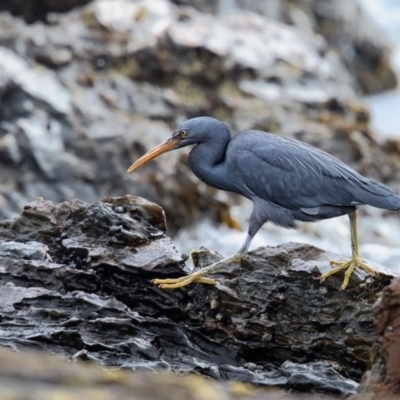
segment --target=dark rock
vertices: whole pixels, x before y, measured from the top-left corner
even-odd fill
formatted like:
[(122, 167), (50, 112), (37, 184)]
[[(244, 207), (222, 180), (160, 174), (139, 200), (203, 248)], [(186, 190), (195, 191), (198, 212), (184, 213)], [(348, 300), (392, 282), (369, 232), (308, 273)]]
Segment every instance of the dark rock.
[[(253, 251), (242, 261), (239, 284), (232, 287), (231, 278), (237, 275), (228, 269), (221, 272), (226, 278), (222, 278), (218, 285), (220, 306), (217, 311), (230, 315), (241, 340), (240, 354), (246, 354), (246, 360), (262, 364), (264, 359), (280, 364), (289, 359), (301, 363), (307, 363), (323, 360), (339, 362), (341, 373), (356, 380), (360, 379), (369, 358), (369, 350), (376, 336), (373, 328), (371, 310), (380, 289), (391, 281), (392, 272), (378, 265), (374, 266), (381, 272), (377, 281), (361, 271), (352, 274), (352, 286), (344, 292), (338, 292), (343, 276), (334, 276), (323, 285), (319, 283), (318, 277), (330, 268), (328, 260), (339, 258), (312, 246), (292, 243), (280, 246), (260, 248)], [(217, 334), (221, 337), (220, 329), (211, 324), (208, 335)], [(207, 265), (207, 261), (200, 263)]]
[[(33, 349), (60, 354), (71, 359), (91, 360), (102, 365), (129, 369), (153, 371), (161, 369), (183, 373), (194, 373), (220, 380), (232, 380), (314, 393), (337, 394), (352, 394), (368, 360), (369, 349), (376, 337), (372, 324), (371, 309), (379, 291), (393, 276), (382, 267), (375, 266), (380, 273), (377, 279), (358, 271), (352, 275), (348, 290), (339, 292), (342, 276), (334, 276), (322, 286), (317, 278), (329, 268), (329, 259), (338, 257), (308, 245), (290, 244), (273, 248), (261, 248), (249, 253), (238, 270), (234, 264), (220, 273), (216, 288), (197, 284), (180, 290), (168, 291), (160, 289), (151, 283), (153, 277), (178, 276), (187, 272), (184, 262), (186, 257), (178, 253), (165, 235), (166, 225), (163, 210), (155, 204), (133, 196), (119, 198), (106, 198), (92, 205), (77, 200), (56, 205), (40, 199), (26, 206), (20, 217), (0, 223), (0, 345), (16, 350)], [(200, 266), (220, 257), (204, 249), (196, 254), (195, 259)]]
[(380, 298), (374, 308), (374, 324), (379, 337), (375, 342), (372, 351), (369, 368), (363, 377), (357, 395), (354, 399), (364, 400), (381, 399), (394, 399), (398, 397), (400, 393), (400, 361), (398, 356), (400, 345), (399, 335), (400, 307), (400, 280), (396, 279), (391, 285), (385, 287)]
[(46, 20), (47, 14), (53, 12), (66, 12), (72, 9), (72, 8), (86, 4), (92, 0), (2, 0), (0, 3), (0, 11), (6, 10), (10, 12), (14, 15), (21, 15), (29, 24), (38, 20)]

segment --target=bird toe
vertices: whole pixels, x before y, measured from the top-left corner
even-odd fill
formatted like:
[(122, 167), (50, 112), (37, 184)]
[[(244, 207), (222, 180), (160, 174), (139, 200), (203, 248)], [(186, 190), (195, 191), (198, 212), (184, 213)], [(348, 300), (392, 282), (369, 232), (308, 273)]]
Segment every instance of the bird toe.
[(348, 261), (343, 261), (331, 260), (330, 264), (333, 268), (324, 274), (320, 278), (320, 283), (324, 282), (328, 277), (333, 275), (340, 271), (345, 270), (343, 282), (339, 290), (345, 290), (348, 285), (351, 276), (354, 271), (357, 267), (364, 270), (373, 276), (379, 276), (378, 272), (368, 265), (364, 263), (358, 258), (353, 258)]

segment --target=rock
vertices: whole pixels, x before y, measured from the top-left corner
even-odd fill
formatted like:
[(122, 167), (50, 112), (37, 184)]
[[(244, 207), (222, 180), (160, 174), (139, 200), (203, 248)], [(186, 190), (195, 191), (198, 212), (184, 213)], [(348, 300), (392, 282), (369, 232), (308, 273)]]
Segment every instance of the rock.
[[(397, 77), (390, 61), (391, 47), (385, 35), (365, 11), (359, 1), (355, 0), (351, 1), (346, 0), (322, 2), (315, 0), (310, 3), (314, 21), (314, 29), (325, 37), (329, 44), (338, 51), (348, 68), (355, 77), (363, 93), (370, 94), (395, 88), (397, 84)], [(308, 1), (304, 0), (302, 8), (308, 14), (310, 10)]]
[(48, 13), (55, 12), (65, 12), (71, 10), (72, 8), (86, 4), (92, 0), (44, 0), (40, 1), (34, 0), (3, 0), (0, 5), (0, 10), (6, 10), (10, 12), (14, 15), (20, 15), (29, 23), (35, 22), (37, 20), (46, 20)]
[(42, 70), (36, 71), (32, 70), (24, 60), (12, 51), (6, 48), (0, 48), (0, 72), (4, 79), (9, 81), (3, 81), (3, 86), (15, 86), (27, 94), (31, 98), (43, 103), (53, 111), (60, 114), (68, 114), (70, 111), (70, 97), (68, 91), (61, 85), (54, 72), (49, 70)]
[[(238, 200), (207, 187), (195, 178), (188, 167), (185, 155), (169, 154), (129, 177), (125, 171), (132, 161), (165, 138), (184, 119), (203, 114), (214, 116), (227, 122), (234, 132), (250, 128), (263, 129), (302, 139), (329, 151), (365, 174), (383, 181), (392, 181), (397, 173), (398, 148), (381, 147), (370, 130), (368, 110), (358, 101), (356, 82), (324, 39), (315, 33), (252, 13), (228, 13), (224, 15), (207, 15), (184, 5), (176, 6), (168, 0), (146, 1), (114, 1), (98, 0), (64, 14), (52, 14), (51, 21), (29, 24), (6, 13), (0, 13), (0, 103), (0, 166), (2, 170), (0, 201), (0, 218), (9, 218), (17, 215), (25, 204), (40, 196), (58, 203), (75, 197), (91, 203), (104, 196), (116, 196), (131, 192), (161, 204), (166, 211), (170, 235), (207, 217), (214, 222), (236, 226), (229, 213), (230, 205)], [(60, 2), (52, 2), (54, 11)]]
[(288, 373), (290, 377), (287, 383), (288, 387), (295, 391), (307, 392), (311, 388), (320, 387), (321, 392), (328, 393), (335, 395), (342, 395), (342, 396), (357, 390), (357, 384), (352, 380), (343, 378), (336, 370), (334, 365), (332, 365), (328, 362), (307, 363), (304, 367), (300, 364), (286, 362), (282, 364), (281, 369)]
[[(216, 289), (197, 285), (168, 293), (149, 283), (154, 277), (175, 276), (188, 272), (185, 255), (180, 254), (166, 235), (166, 221), (161, 207), (134, 197), (110, 198), (132, 192), (163, 205), (171, 234), (205, 216), (234, 226), (226, 195), (204, 186), (190, 173), (185, 155), (170, 154), (129, 177), (125, 171), (132, 161), (165, 138), (183, 120), (203, 113), (225, 120), (234, 131), (251, 128), (264, 129), (305, 140), (341, 158), (362, 173), (387, 182), (398, 178), (399, 147), (393, 142), (381, 147), (369, 127), (369, 111), (359, 102), (358, 93), (362, 80), (348, 65), (369, 65), (362, 73), (365, 90), (378, 90), (378, 84), (367, 76), (381, 66), (386, 86), (390, 86), (390, 73), (384, 62), (387, 50), (369, 37), (355, 41), (345, 28), (328, 37), (327, 28), (333, 21), (349, 25), (341, 15), (345, 2), (330, 15), (330, 2), (310, 2), (282, 11), (274, 0), (265, 12), (276, 20), (252, 13), (207, 15), (182, 3), (178, 7), (167, 0), (112, 1), (98, 0), (64, 14), (47, 14), (79, 4), (74, 1), (14, 2), (14, 13), (26, 15), (31, 24), (5, 13), (0, 13), (0, 131), (0, 218), (14, 218), (0, 223), (1, 345), (15, 349), (40, 349), (74, 360), (91, 360), (104, 366), (153, 371), (161, 369), (302, 391), (344, 395), (353, 393), (367, 362), (369, 347), (377, 337), (372, 328), (371, 307), (379, 291), (393, 276), (384, 270), (377, 281), (360, 273), (353, 275), (349, 291), (337, 292), (342, 276), (334, 277), (322, 286), (317, 278), (333, 256), (308, 246), (292, 245), (260, 249), (249, 254), (242, 266), (247, 275), (225, 270)], [(358, 50), (358, 57), (343, 61), (342, 43), (349, 44), (351, 52)], [(260, 2), (253, 2), (254, 11), (264, 13)], [(294, 26), (282, 23), (281, 11)], [(85, 201), (64, 201), (79, 197)], [(314, 31), (325, 33), (325, 39)]]
[[(353, 393), (368, 361), (369, 348), (377, 337), (372, 325), (372, 306), (379, 292), (392, 278), (392, 274), (381, 266), (375, 266), (381, 275), (375, 279), (358, 270), (352, 277), (348, 289), (342, 293), (338, 290), (343, 277), (335, 276), (322, 285), (317, 278), (329, 268), (329, 259), (339, 257), (308, 245), (294, 244), (260, 248), (250, 253), (243, 261), (240, 270), (233, 264), (218, 275), (218, 286), (212, 287), (196, 284), (180, 290), (168, 291), (160, 289), (150, 282), (155, 277), (177, 276), (189, 272), (184, 263), (187, 257), (177, 252), (167, 235), (164, 211), (157, 204), (129, 195), (118, 198), (106, 198), (99, 202), (88, 204), (78, 200), (56, 204), (41, 199), (26, 205), (20, 217), (0, 223), (0, 318), (3, 322), (0, 331), (0, 345), (15, 350), (32, 349), (55, 353), (70, 359), (90, 360), (105, 366), (148, 371), (167, 370), (182, 373), (193, 373), (221, 380), (234, 380), (268, 387), (273, 386), (299, 392), (347, 395)], [(196, 263), (201, 266), (219, 258), (218, 254), (203, 250), (194, 254)]]
[[(231, 317), (239, 332), (241, 340), (250, 340), (241, 351), (251, 355), (251, 362), (261, 362), (267, 354), (269, 359), (282, 363), (286, 361), (289, 354), (298, 362), (313, 362), (320, 360), (339, 361), (341, 373), (356, 380), (360, 379), (369, 357), (369, 350), (376, 337), (373, 328), (371, 310), (379, 290), (391, 280), (392, 272), (374, 263), (370, 262), (380, 273), (378, 280), (374, 280), (363, 272), (358, 270), (351, 276), (352, 286), (344, 292), (338, 291), (343, 279), (343, 275), (335, 275), (322, 286), (317, 278), (329, 269), (329, 260), (343, 257), (325, 252), (312, 246), (290, 243), (281, 246), (260, 248), (249, 253), (241, 264), (241, 272), (234, 273), (228, 269), (220, 271), (223, 277), (217, 287), (220, 292), (218, 312)], [(202, 266), (209, 264), (209, 256), (205, 250), (205, 261), (198, 261)], [(239, 322), (233, 315), (246, 316), (245, 321)], [(350, 301), (349, 296), (353, 299), (365, 299), (361, 303)], [(240, 277), (239, 282), (232, 283), (238, 273)], [(300, 310), (294, 305), (298, 301), (302, 303)], [(201, 260), (204, 256), (200, 253), (195, 260)]]
[(35, 241), (24, 243), (16, 242), (12, 241), (8, 241), (0, 244), (0, 254), (4, 257), (10, 257), (16, 259), (28, 259), (45, 260), (48, 250), (47, 246)]
[[(25, 25), (20, 21), (3, 14), (0, 19), (5, 31), (3, 44), (18, 41), (15, 48), (0, 47), (2, 79), (0, 83), (0, 97), (6, 106), (1, 109), (0, 145), (1, 165), (5, 182), (0, 197), (3, 204), (0, 214), (4, 219), (14, 215), (29, 201), (40, 196), (59, 202), (67, 198), (78, 197), (92, 201), (100, 196), (125, 193), (135, 188), (135, 192), (154, 200), (164, 198), (164, 206), (171, 218), (170, 228), (172, 233), (209, 210), (217, 220), (229, 219), (228, 204), (213, 198), (213, 192), (198, 184), (195, 178), (189, 174), (187, 166), (179, 162), (165, 174), (144, 172), (133, 181), (126, 176), (126, 169), (136, 154), (140, 154), (147, 142), (148, 147), (159, 141), (160, 135), (169, 135), (170, 129), (160, 118), (172, 118), (172, 109), (165, 99), (163, 90), (147, 83), (134, 83), (122, 74), (113, 77), (104, 74), (89, 85), (92, 71), (81, 58), (89, 55), (86, 49), (88, 43), (79, 39), (86, 29), (80, 14), (76, 14), (64, 22), (66, 26), (76, 26), (71, 39), (66, 38), (63, 25)], [(32, 56), (43, 64), (64, 68), (58, 71), (46, 68), (32, 60)], [(186, 207), (176, 207), (177, 198), (186, 203)], [(122, 110), (121, 119), (116, 118), (116, 109)], [(132, 123), (135, 128), (133, 135), (126, 135), (132, 128)], [(106, 23), (99, 10), (96, 16)], [(99, 56), (96, 51), (95, 55), (96, 63)]]
[[(116, 370), (106, 370), (90, 363), (77, 360), (67, 362), (59, 357), (29, 352), (12, 353), (8, 351), (0, 351), (0, 395), (1, 399), (30, 400), (51, 400), (60, 396), (72, 400), (80, 400), (84, 398), (100, 398), (106, 400), (127, 400), (132, 399), (132, 392), (137, 400), (174, 400), (178, 398), (186, 399), (211, 400), (299, 400), (298, 396), (283, 393), (279, 390), (267, 391), (237, 382), (227, 383), (217, 382), (213, 380), (196, 375), (180, 376), (178, 380), (174, 374), (166, 372), (155, 374), (151, 374), (140, 371), (136, 372)], [(321, 398), (311, 395), (307, 398), (316, 400)], [(324, 396), (325, 399), (334, 399), (334, 397)]]
[(390, 62), (391, 47), (388, 40), (375, 23), (364, 10), (359, 0), (331, 0), (322, 2), (318, 0), (303, 0), (294, 2), (289, 0), (271, 0), (267, 2), (260, 0), (238, 0), (226, 1), (222, 0), (218, 2), (206, 0), (173, 0), (178, 5), (189, 5), (203, 12), (216, 14), (221, 13), (232, 13), (241, 10), (249, 11), (296, 26), (301, 31), (320, 33), (334, 50), (338, 52), (349, 71), (355, 78), (361, 91), (366, 94), (370, 94), (395, 88), (397, 84), (396, 74)]
[(381, 295), (374, 308), (374, 322), (376, 330), (379, 336), (375, 342), (373, 348), (368, 369), (363, 376), (357, 395), (353, 399), (366, 400), (378, 398), (381, 399), (392, 399), (398, 397), (400, 393), (399, 360), (397, 356), (400, 344), (398, 331), (400, 314), (399, 302), (400, 296), (400, 280), (396, 279), (391, 285), (385, 287)]

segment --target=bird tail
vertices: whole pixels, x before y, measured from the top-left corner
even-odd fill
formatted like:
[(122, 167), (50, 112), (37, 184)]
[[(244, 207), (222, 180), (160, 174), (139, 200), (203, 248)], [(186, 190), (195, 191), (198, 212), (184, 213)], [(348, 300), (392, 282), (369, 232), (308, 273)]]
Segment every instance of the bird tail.
[(367, 204), (379, 208), (394, 211), (400, 210), (400, 197), (385, 185), (372, 181), (367, 181), (361, 185), (357, 185), (353, 194), (357, 199), (360, 199), (360, 204)]

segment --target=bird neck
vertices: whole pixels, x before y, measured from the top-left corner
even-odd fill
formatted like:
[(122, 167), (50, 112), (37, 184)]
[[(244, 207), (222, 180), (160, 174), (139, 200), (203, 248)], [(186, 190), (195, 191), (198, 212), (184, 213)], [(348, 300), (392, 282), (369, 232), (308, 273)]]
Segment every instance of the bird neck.
[(226, 151), (231, 138), (228, 130), (225, 132), (219, 132), (218, 135), (213, 136), (208, 140), (196, 145), (189, 154), (189, 164), (192, 171), (199, 179), (212, 186), (217, 188), (224, 189), (221, 185), (223, 185), (220, 174), (218, 176), (218, 171), (221, 167), (225, 159)]

